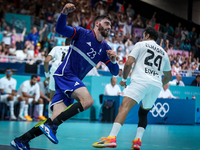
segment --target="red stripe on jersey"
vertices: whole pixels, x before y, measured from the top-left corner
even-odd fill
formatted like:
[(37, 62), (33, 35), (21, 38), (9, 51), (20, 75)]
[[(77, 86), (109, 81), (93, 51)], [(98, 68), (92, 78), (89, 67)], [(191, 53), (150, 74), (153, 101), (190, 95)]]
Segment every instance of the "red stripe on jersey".
[(104, 64), (108, 64), (111, 60), (109, 60)]
[(93, 30), (92, 31), (95, 38), (95, 34)]
[(76, 33), (76, 30), (73, 26), (74, 30), (74, 33), (71, 38), (73, 38), (74, 37)]

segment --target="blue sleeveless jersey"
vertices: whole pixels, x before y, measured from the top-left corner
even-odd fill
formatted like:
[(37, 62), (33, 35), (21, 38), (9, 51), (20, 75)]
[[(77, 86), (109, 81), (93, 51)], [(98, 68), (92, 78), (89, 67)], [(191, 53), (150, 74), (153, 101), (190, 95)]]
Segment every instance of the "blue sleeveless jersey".
[(54, 74), (55, 75), (60, 76), (64, 76), (70, 74), (72, 74), (76, 76), (80, 79), (82, 80), (91, 69), (100, 61), (104, 62), (106, 64), (110, 62), (110, 60), (107, 55), (106, 50), (111, 50), (111, 47), (103, 40), (100, 42), (96, 39), (94, 31), (82, 28), (83, 27), (75, 27), (74, 30), (75, 30), (73, 36), (71, 37), (72, 39), (70, 47), (68, 53), (65, 58), (61, 65), (58, 68)]

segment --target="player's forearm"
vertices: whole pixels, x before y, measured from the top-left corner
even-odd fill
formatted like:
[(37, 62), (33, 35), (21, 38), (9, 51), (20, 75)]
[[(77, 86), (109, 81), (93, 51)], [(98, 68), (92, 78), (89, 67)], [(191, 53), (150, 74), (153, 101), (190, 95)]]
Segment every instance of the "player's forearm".
[(49, 71), (49, 62), (44, 62), (44, 69), (47, 74)]
[(61, 13), (61, 14), (57, 22), (56, 27), (56, 32), (57, 32), (62, 35), (69, 38), (73, 36), (74, 32), (74, 29), (71, 27), (66, 25), (66, 19), (67, 15), (65, 15)]
[(114, 64), (111, 62), (107, 64), (108, 67), (112, 75), (116, 75), (115, 76), (119, 74), (119, 67), (117, 63)]
[(128, 65), (125, 63), (124, 67), (123, 78), (126, 79), (127, 79), (129, 73), (132, 67), (132, 64)]
[(24, 96), (22, 97), (33, 98), (36, 96), (31, 96), (26, 93), (23, 92), (22, 94)]

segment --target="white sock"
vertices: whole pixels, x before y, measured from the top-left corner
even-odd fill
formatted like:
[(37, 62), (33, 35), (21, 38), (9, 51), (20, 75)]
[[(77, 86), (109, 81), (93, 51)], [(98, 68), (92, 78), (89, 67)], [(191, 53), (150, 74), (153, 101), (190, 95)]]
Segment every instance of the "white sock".
[(25, 101), (20, 101), (20, 107), (19, 116), (23, 116), (22, 115), (25, 105)]
[(122, 126), (120, 123), (114, 123), (111, 131), (109, 136), (112, 137), (114, 137), (118, 135), (118, 133)]
[(10, 114), (11, 115), (9, 116), (14, 115), (14, 101), (9, 101)]
[(28, 114), (28, 104), (25, 104), (24, 109), (24, 116), (27, 116)]
[(143, 127), (138, 127), (137, 129), (137, 133), (135, 139), (136, 139), (140, 138), (138, 139), (142, 140), (142, 137), (145, 130)]
[(43, 116), (43, 110), (44, 104), (40, 104), (38, 105), (39, 109), (39, 116)]

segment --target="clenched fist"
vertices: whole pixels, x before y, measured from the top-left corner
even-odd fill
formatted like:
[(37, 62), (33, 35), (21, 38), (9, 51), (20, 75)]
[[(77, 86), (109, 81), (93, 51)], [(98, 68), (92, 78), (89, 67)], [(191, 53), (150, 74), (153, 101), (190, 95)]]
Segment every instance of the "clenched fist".
[(77, 8), (73, 5), (75, 4), (69, 3), (67, 3), (64, 7), (62, 11), (62, 14), (67, 15), (67, 14), (72, 12)]

